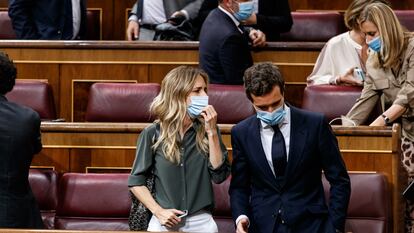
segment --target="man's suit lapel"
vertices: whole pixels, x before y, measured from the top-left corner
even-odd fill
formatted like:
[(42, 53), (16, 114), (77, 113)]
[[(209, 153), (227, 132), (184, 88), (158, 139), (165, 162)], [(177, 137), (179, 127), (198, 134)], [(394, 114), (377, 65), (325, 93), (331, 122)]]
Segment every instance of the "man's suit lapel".
[(287, 167), (285, 174), (285, 178), (282, 182), (282, 188), (289, 179), (289, 178), (293, 176), (296, 169), (302, 159), (304, 153), (303, 153), (308, 135), (307, 136), (306, 126), (303, 121), (304, 121), (297, 109), (291, 106), (290, 105), (291, 117), (291, 125), (290, 140), (289, 153)]
[(253, 136), (249, 137), (252, 141), (251, 142), (251, 146), (250, 150), (252, 151), (253, 159), (258, 165), (261, 169), (261, 171), (266, 174), (264, 175), (268, 178), (267, 180), (272, 186), (278, 190), (279, 190), (279, 188), (276, 184), (276, 180), (274, 175), (272, 171), (266, 158), (266, 156), (262, 145), (260, 131), (261, 125), (260, 120), (255, 117), (254, 118), (255, 123), (251, 124), (250, 125), (249, 131), (252, 135)]

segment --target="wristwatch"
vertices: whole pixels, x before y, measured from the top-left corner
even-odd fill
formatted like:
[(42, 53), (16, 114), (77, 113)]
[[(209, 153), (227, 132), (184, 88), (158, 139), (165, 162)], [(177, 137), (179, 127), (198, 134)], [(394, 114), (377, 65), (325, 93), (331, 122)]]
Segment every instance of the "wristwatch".
[(390, 122), (390, 118), (383, 114), (381, 115), (383, 118), (385, 123), (388, 124)]

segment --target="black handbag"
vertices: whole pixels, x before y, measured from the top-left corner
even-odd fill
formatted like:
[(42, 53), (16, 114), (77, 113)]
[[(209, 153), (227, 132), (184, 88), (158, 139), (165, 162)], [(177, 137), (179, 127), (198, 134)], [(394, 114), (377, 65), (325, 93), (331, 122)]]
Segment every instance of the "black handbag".
[[(149, 222), (152, 216), (151, 211), (142, 204), (135, 196), (130, 190), (129, 192), (132, 203), (128, 221), (129, 227), (131, 231), (146, 231), (148, 227)], [(153, 171), (153, 166), (149, 171), (150, 173), (146, 180), (146, 186), (151, 193), (154, 198), (155, 198), (154, 176)], [(159, 135), (160, 126), (156, 123), (156, 131), (153, 140), (153, 144), (154, 144)]]
[[(128, 221), (129, 227), (131, 231), (146, 231), (148, 227), (148, 224), (152, 216), (152, 213), (136, 198), (134, 194), (130, 191), (130, 195), (132, 202), (130, 213)], [(150, 191), (153, 197), (154, 197), (155, 192), (154, 187), (154, 177), (152, 173), (147, 179), (146, 181), (146, 185), (147, 187)]]
[(186, 17), (183, 16), (177, 16), (179, 17), (174, 17), (169, 19), (167, 22), (163, 23), (160, 24), (155, 27), (155, 33), (156, 31), (154, 38), (155, 41), (194, 41), (195, 39), (195, 31), (190, 21), (184, 18)]

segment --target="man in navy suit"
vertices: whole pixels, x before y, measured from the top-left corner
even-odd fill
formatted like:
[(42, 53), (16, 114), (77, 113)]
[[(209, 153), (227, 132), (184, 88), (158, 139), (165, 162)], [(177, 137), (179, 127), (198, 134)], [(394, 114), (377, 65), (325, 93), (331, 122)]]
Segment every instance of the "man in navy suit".
[(11, 18), (13, 27), (16, 34), (17, 38), (22, 39), (60, 40), (84, 39), (84, 36), (86, 32), (86, 5), (85, 0), (9, 0), (9, 17)]
[[(233, 151), (232, 174), (232, 179), (229, 191), (233, 218), (237, 226), (237, 232), (274, 233), (331, 233), (344, 231), (345, 221), (350, 194), (350, 180), (339, 150), (336, 138), (324, 116), (318, 113), (307, 112), (286, 104), (284, 100), (284, 81), (278, 68), (270, 63), (259, 63), (246, 70), (244, 77), (247, 97), (251, 100), (258, 114), (248, 118), (233, 127), (231, 134)], [(328, 208), (325, 202), (324, 191), (321, 180), (322, 170), (331, 186)]]
[(28, 180), (29, 168), (34, 154), (38, 153), (42, 148), (40, 132), (40, 118), (37, 112), (29, 108), (7, 101), (5, 94), (12, 90), (15, 83), (16, 73), (16, 69), (13, 63), (6, 54), (0, 52), (0, 169), (0, 228), (34, 228), (39, 229), (44, 228), (40, 212)]
[(253, 64), (249, 46), (250, 39), (253, 47), (265, 46), (266, 38), (263, 32), (253, 29), (248, 31), (240, 25), (240, 22), (250, 17), (253, 12), (253, 2), (244, 0), (237, 1), (231, 0), (219, 0), (219, 7), (213, 10), (204, 22), (200, 33), (199, 42), (199, 59), (201, 68), (206, 71), (209, 76), (210, 83), (225, 84), (243, 84), (243, 72)]
[[(266, 35), (267, 41), (278, 41), (281, 33), (290, 31), (293, 24), (290, 8), (288, 0), (252, 0), (255, 5), (253, 14), (246, 20), (240, 23), (262, 30)], [(201, 6), (197, 20), (200, 25), (205, 19), (210, 11), (218, 7), (218, 0), (205, 0)]]

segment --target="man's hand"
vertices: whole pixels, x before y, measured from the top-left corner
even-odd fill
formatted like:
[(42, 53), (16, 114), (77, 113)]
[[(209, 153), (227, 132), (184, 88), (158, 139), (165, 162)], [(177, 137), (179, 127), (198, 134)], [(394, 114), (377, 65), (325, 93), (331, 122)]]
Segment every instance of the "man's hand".
[(248, 233), (248, 228), (249, 222), (247, 218), (243, 218), (238, 222), (237, 226), (236, 233)]
[(126, 32), (128, 41), (130, 41), (137, 40), (139, 36), (139, 26), (138, 22), (134, 21), (135, 20), (130, 20), (128, 23), (127, 31)]
[(174, 12), (168, 20), (168, 22), (172, 24), (173, 25), (178, 25), (182, 23), (182, 22), (186, 20), (186, 15), (181, 11), (178, 11)]
[(253, 47), (262, 47), (266, 45), (266, 38), (265, 34), (261, 31), (260, 30), (252, 29), (249, 34), (249, 36), (252, 41)]

